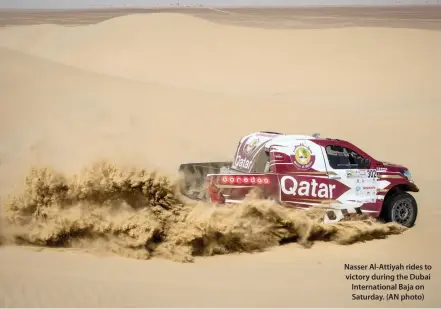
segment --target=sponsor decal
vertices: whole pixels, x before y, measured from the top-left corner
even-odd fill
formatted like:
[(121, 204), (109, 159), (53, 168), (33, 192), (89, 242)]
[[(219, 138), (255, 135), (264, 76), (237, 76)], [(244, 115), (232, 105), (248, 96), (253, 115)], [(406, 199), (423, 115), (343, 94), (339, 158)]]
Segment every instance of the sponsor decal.
[(244, 146), (244, 152), (246, 155), (250, 155), (257, 147), (259, 145), (259, 141), (260, 141), (258, 137), (254, 136), (251, 136), (246, 142)]
[(249, 160), (245, 158), (243, 158), (239, 155), (237, 155), (234, 165), (237, 167), (245, 169), (249, 169), (250, 168), (252, 164), (252, 160)]
[(271, 182), (269, 177), (263, 176), (249, 176), (229, 175), (225, 175), (221, 177), (221, 183), (224, 184), (229, 184), (233, 185), (234, 184), (239, 185), (243, 184), (248, 185), (253, 185), (270, 184)]
[(355, 170), (348, 170), (347, 172), (347, 176), (348, 178), (352, 178), (355, 177)]
[(376, 168), (376, 171), (379, 172), (385, 172), (389, 169), (382, 167), (384, 168)]
[(307, 146), (303, 144), (299, 144), (301, 145), (296, 146), (294, 150), (294, 154), (290, 156), (293, 163), (297, 168), (302, 170), (306, 170), (311, 168), (315, 161), (315, 155), (313, 155), (311, 149)]
[(362, 187), (361, 186), (357, 186), (355, 189), (355, 195), (358, 196), (362, 196), (364, 195), (362, 191)]
[(384, 197), (386, 196), (382, 195), (377, 195), (377, 200), (384, 200)]
[(347, 170), (346, 175), (347, 173), (347, 178), (360, 178), (367, 177), (368, 175), (367, 171), (365, 170)]
[(364, 202), (371, 203), (376, 201), (372, 201), (373, 199), (375, 200), (376, 191), (376, 187), (371, 185), (357, 185), (355, 189), (355, 195), (359, 197), (365, 197)]
[(376, 189), (375, 186), (366, 186), (362, 188), (365, 190), (375, 190)]
[(296, 178), (287, 175), (281, 178), (281, 190), (284, 194), (292, 196), (319, 197), (317, 198), (334, 199), (334, 191), (336, 188), (336, 184), (330, 184), (325, 182), (321, 182), (317, 179), (305, 180), (299, 182)]

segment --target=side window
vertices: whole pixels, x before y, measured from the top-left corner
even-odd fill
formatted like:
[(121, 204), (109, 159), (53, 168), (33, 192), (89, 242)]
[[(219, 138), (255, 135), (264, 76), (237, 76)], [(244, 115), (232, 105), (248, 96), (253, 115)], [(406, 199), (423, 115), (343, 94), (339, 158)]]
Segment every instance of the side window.
[(369, 159), (363, 157), (356, 152), (351, 149), (345, 147), (333, 145), (326, 146), (326, 151), (330, 166), (334, 169), (366, 169), (370, 167), (370, 163)]
[(352, 166), (354, 166), (354, 168), (362, 169), (366, 169), (370, 168), (370, 161), (368, 158), (364, 158), (359, 154), (353, 150), (349, 148), (344, 148), (349, 155), (349, 159)]
[(351, 168), (350, 165), (349, 155), (345, 152), (343, 147), (334, 145), (330, 145), (326, 147), (326, 151), (328, 159), (330, 166), (334, 169), (347, 169)]

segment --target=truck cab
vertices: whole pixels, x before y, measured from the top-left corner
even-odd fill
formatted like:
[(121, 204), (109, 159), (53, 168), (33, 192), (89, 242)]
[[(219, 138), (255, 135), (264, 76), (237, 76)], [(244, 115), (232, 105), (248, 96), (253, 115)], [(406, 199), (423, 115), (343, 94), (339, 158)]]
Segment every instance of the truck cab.
[(207, 174), (206, 178), (210, 200), (215, 203), (240, 203), (252, 189), (258, 187), (263, 198), (273, 199), (286, 206), (304, 209), (315, 206), (324, 206), (330, 209), (325, 218), (325, 222), (337, 222), (345, 215), (350, 213), (363, 214), (381, 218), (388, 222), (394, 221), (408, 227), (414, 224), (417, 214), (417, 205), (415, 199), (407, 192), (419, 192), (418, 188), (413, 182), (407, 168), (399, 165), (382, 162), (377, 160), (350, 142), (337, 139), (321, 138), (317, 136), (289, 135), (271, 132), (257, 132), (241, 138), (233, 160), (228, 168), (219, 173)]

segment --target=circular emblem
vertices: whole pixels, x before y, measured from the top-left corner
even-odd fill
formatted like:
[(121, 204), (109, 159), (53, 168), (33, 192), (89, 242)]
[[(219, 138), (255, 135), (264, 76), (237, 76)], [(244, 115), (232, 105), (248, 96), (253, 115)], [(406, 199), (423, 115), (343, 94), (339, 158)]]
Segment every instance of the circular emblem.
[(302, 169), (307, 169), (311, 168), (314, 163), (315, 159), (315, 157), (312, 153), (309, 147), (308, 147), (304, 145), (298, 145), (294, 150), (294, 155), (292, 156), (294, 165), (296, 165), (297, 168)]

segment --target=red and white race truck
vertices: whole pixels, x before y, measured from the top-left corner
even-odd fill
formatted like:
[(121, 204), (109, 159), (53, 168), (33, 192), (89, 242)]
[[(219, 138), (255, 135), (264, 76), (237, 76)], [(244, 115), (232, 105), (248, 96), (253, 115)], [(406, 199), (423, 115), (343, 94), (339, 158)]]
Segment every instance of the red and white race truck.
[(417, 202), (409, 192), (418, 192), (419, 188), (412, 181), (410, 172), (406, 167), (377, 160), (349, 142), (336, 139), (322, 138), (318, 136), (288, 135), (271, 132), (256, 132), (241, 138), (233, 162), (211, 162), (182, 164), (179, 169), (184, 175), (184, 194), (194, 199), (207, 199), (215, 203), (240, 203), (254, 187), (259, 187), (263, 198), (273, 199), (286, 206), (302, 208), (308, 208), (312, 206), (323, 206), (327, 209), (324, 222), (337, 222), (347, 214), (356, 213), (379, 217), (387, 222), (393, 221), (408, 227), (414, 226), (417, 216)]

